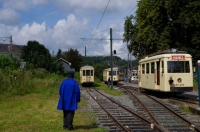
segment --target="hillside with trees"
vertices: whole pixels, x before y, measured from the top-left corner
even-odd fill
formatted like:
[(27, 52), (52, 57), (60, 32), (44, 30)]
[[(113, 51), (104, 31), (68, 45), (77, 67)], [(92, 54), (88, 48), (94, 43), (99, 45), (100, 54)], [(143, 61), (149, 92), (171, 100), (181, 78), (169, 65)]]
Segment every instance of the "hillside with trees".
[[(83, 55), (82, 59), (83, 61), (82, 66), (86, 65), (90, 65), (94, 67), (95, 69), (95, 76), (101, 80), (102, 80), (103, 73), (103, 69), (110, 68), (110, 60), (111, 60), (110, 56), (96, 56), (84, 57)], [(132, 62), (129, 61), (129, 64), (128, 61), (117, 56), (113, 56), (113, 67), (119, 67), (121, 73), (122, 72), (123, 73), (125, 68), (126, 70), (127, 68), (128, 63), (130, 68), (131, 66), (131, 62), (132, 64), (132, 68), (137, 67), (137, 60), (132, 60)]]

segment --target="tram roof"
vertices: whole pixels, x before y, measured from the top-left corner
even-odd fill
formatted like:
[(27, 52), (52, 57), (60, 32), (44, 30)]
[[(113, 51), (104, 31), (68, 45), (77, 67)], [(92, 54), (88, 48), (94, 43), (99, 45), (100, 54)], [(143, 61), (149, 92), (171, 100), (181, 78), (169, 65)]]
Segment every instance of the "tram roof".
[[(151, 60), (165, 58), (169, 58), (170, 57), (171, 58), (173, 56), (184, 56), (186, 58), (191, 58), (192, 56), (190, 54), (186, 53), (167, 53), (165, 54), (160, 54), (152, 56), (147, 56), (139, 61), (140, 62), (148, 61)], [(178, 60), (184, 60), (182, 59), (175, 59)]]
[[(112, 68), (105, 68), (107, 69), (103, 69), (106, 70), (110, 70)], [(113, 69), (120, 69), (117, 67), (113, 67)]]
[(83, 66), (80, 68), (93, 68), (93, 66), (85, 65), (87, 66)]

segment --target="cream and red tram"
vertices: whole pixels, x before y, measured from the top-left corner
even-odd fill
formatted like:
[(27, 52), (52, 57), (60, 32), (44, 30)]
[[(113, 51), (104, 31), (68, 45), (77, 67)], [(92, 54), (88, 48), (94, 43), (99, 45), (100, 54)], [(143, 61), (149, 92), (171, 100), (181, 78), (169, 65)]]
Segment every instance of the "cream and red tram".
[[(111, 79), (111, 68), (107, 68), (103, 70), (103, 80), (106, 84), (108, 82), (109, 76)], [(112, 71), (113, 75), (112, 73), (113, 77), (113, 83), (116, 84), (118, 83), (119, 79), (119, 68), (117, 67), (113, 67), (113, 73)]]
[(89, 86), (93, 85), (94, 81), (94, 67), (92, 66), (85, 65), (87, 66), (82, 66), (80, 69), (80, 83), (83, 85)]
[(144, 58), (139, 61), (138, 71), (139, 77), (139, 83), (138, 81), (139, 88), (149, 90), (159, 91), (164, 92), (170, 92), (181, 93), (186, 92), (193, 91), (193, 79), (192, 60), (192, 56), (183, 51), (178, 51), (174, 49), (170, 50), (166, 50), (159, 53), (156, 53), (148, 56)]

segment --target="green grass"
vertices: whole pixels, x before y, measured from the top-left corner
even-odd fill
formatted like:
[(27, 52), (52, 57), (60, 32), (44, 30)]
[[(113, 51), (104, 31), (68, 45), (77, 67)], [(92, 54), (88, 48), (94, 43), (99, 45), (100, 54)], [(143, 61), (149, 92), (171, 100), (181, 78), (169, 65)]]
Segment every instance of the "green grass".
[(122, 90), (118, 89), (113, 89), (109, 88), (106, 84), (97, 79), (95, 79), (95, 82), (94, 87), (98, 89), (99, 90), (101, 90), (107, 93), (115, 96), (119, 96), (124, 94)]
[(194, 91), (198, 91), (198, 83), (197, 78), (196, 76), (193, 80), (193, 84), (194, 88), (193, 86), (194, 90)]
[(190, 113), (189, 108), (184, 105), (185, 104), (179, 104), (179, 109), (184, 113)]
[[(28, 94), (30, 95), (20, 96), (13, 96), (11, 97), (1, 96), (0, 107), (0, 120), (1, 132), (22, 132), (26, 131), (33, 132), (47, 132), (51, 131), (53, 132), (64, 131), (62, 127), (63, 123), (63, 118), (62, 111), (56, 109), (58, 98), (58, 96), (50, 96), (39, 94)], [(86, 103), (83, 99), (79, 104), (80, 108), (76, 111), (74, 119), (74, 124), (75, 130), (73, 131), (82, 132), (90, 132), (107, 131), (103, 128), (95, 128), (95, 126), (98, 122), (97, 123), (96, 117), (94, 113), (90, 111), (84, 110), (84, 107), (86, 107)]]
[[(32, 89), (30, 94), (14, 95), (7, 92), (0, 94), (0, 128), (1, 132), (58, 132), (67, 131), (62, 128), (63, 124), (63, 112), (56, 109), (59, 96), (58, 93), (59, 86), (64, 77), (59, 76), (52, 74), (54, 75), (49, 75), (44, 78), (32, 78), (31, 81), (34, 87), (27, 87), (28, 89)], [(79, 104), (79, 109), (75, 112), (74, 123), (73, 122), (75, 129), (72, 131), (77, 132), (105, 132), (108, 131), (104, 128), (98, 128), (96, 127), (98, 123), (96, 115), (91, 111), (87, 109), (87, 103), (85, 98), (81, 95), (81, 101)], [(96, 83), (99, 87), (96, 88), (101, 88), (101, 84)]]

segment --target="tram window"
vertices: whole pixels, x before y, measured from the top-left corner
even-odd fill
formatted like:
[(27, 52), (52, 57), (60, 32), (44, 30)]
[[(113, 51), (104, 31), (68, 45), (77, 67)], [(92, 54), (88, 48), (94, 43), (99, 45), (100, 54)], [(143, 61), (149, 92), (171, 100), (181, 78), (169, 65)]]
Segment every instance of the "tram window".
[(91, 70), (91, 76), (93, 76), (93, 70)]
[(86, 76), (90, 76), (90, 70), (86, 70)]
[(154, 73), (155, 67), (154, 66), (154, 62), (151, 62), (151, 73)]
[(83, 70), (83, 76), (85, 76), (85, 70)]
[(149, 74), (149, 63), (146, 63), (146, 74)]
[(113, 75), (117, 75), (117, 72), (115, 71), (113, 71)]
[(145, 64), (142, 64), (142, 74), (145, 74)]
[(190, 72), (189, 61), (168, 61), (167, 63), (168, 69), (168, 73), (189, 73)]
[(162, 73), (164, 73), (164, 61), (161, 61), (162, 67)]
[[(116, 75), (116, 71), (113, 71), (113, 75)], [(111, 71), (109, 71), (109, 75), (111, 76)]]

